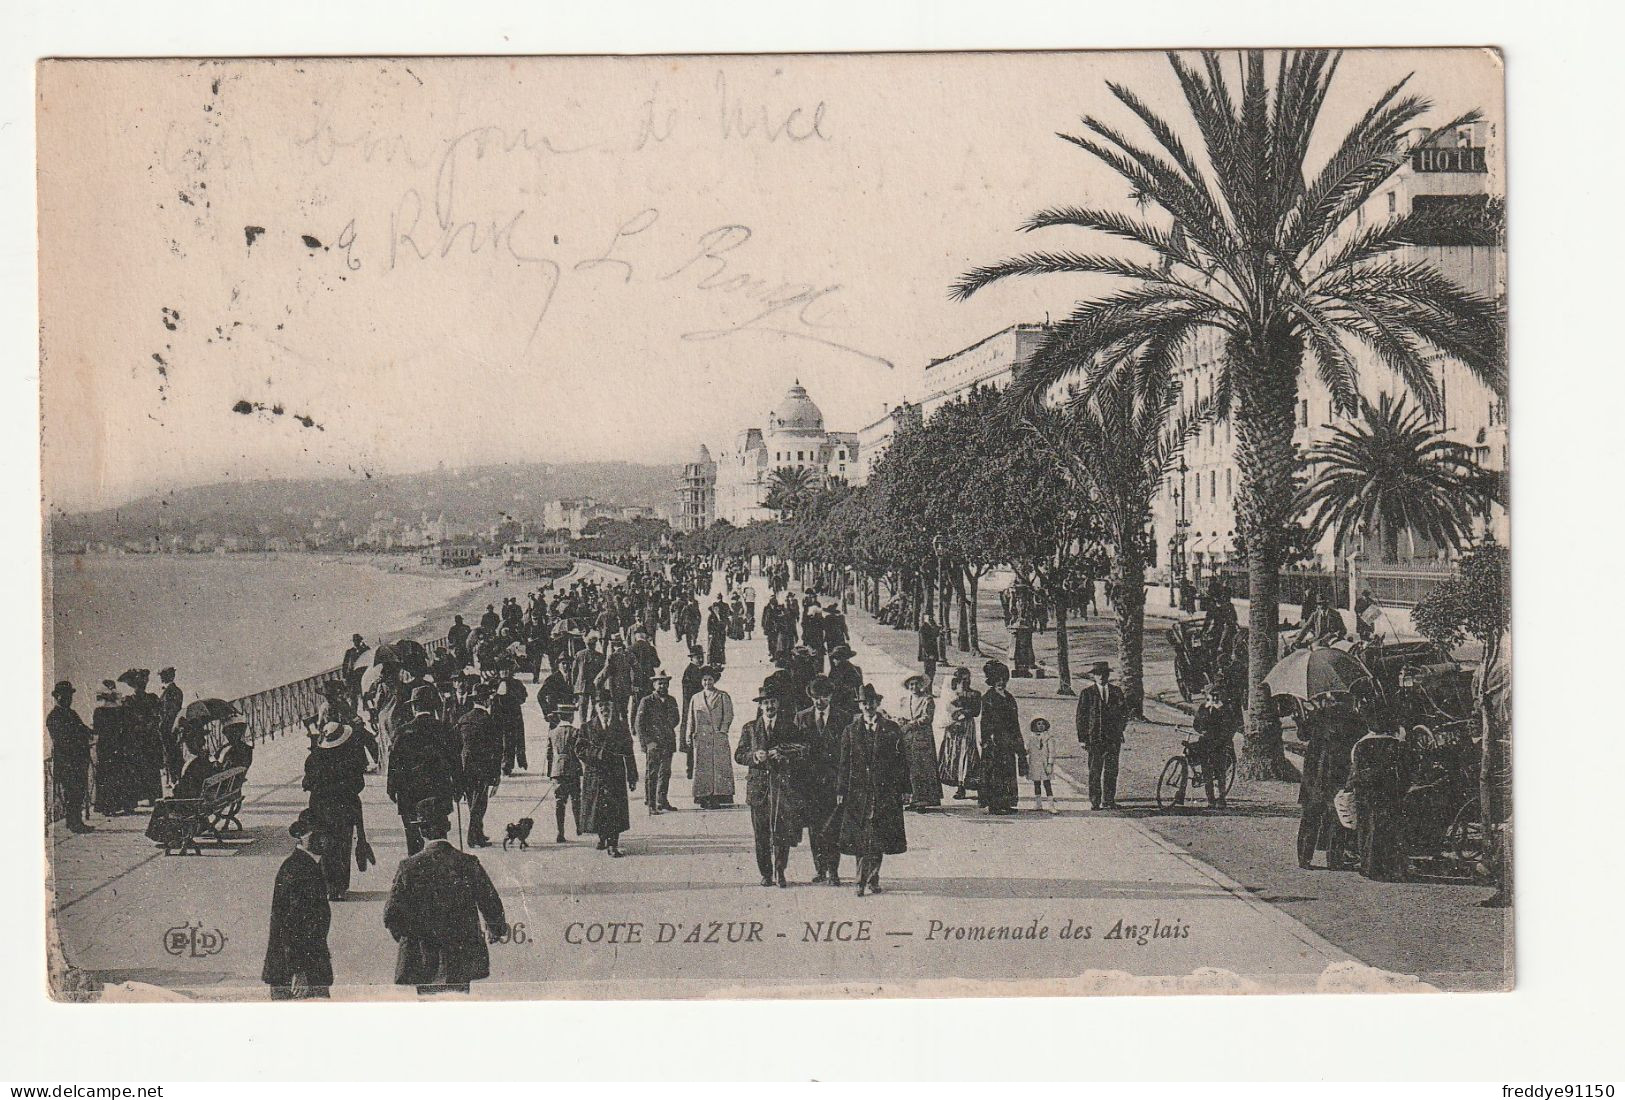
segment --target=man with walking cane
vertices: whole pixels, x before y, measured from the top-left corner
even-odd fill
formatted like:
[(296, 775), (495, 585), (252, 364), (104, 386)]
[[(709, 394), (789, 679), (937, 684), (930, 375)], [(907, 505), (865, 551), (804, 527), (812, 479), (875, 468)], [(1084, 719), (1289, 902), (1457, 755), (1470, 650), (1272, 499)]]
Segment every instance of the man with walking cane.
[(759, 716), (744, 726), (734, 761), (749, 766), (746, 793), (751, 814), (757, 864), (763, 886), (788, 887), (786, 872), (790, 849), (800, 843), (803, 824), (803, 798), (796, 782), (804, 768), (809, 748), (778, 695), (767, 689), (755, 698), (760, 707)]

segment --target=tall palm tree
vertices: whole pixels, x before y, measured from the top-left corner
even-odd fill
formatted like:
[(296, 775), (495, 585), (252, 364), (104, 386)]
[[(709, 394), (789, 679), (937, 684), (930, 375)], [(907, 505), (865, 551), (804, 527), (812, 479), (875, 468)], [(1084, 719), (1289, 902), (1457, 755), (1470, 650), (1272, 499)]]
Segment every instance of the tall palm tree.
[[(1202, 53), (1199, 65), (1168, 55), (1201, 146), (1195, 156), (1176, 127), (1125, 86), (1107, 85), (1150, 134), (1151, 142), (1133, 140), (1106, 122), (1086, 116), (1082, 135), (1060, 134), (1123, 178), (1142, 214), (1064, 206), (1036, 214), (1023, 229), (1075, 226), (1134, 243), (1138, 258), (1072, 251), (1030, 253), (967, 273), (952, 291), (959, 299), (1007, 276), (1086, 272), (1121, 277), (1129, 286), (1083, 302), (1053, 329), (1016, 385), (1030, 396), (1082, 371), (1095, 383), (1105, 374), (1089, 370), (1102, 362), (1146, 377), (1176, 373), (1196, 332), (1217, 330), (1224, 346), (1216, 386), (1197, 411), (1235, 420), (1241, 482), (1237, 522), (1248, 548), (1250, 615), (1249, 672), (1251, 707), (1241, 765), (1251, 778), (1293, 777), (1263, 677), (1275, 662), (1281, 545), (1293, 508), (1293, 415), (1301, 379), (1312, 368), (1342, 411), (1355, 411), (1359, 379), (1352, 345), (1362, 345), (1399, 376), (1431, 415), (1441, 403), (1428, 358), (1435, 352), (1457, 359), (1498, 392), (1505, 392), (1502, 313), (1497, 302), (1464, 290), (1426, 264), (1391, 255), (1419, 238), (1423, 224), (1411, 216), (1394, 217), (1339, 238), (1339, 231), (1406, 161), (1406, 131), (1431, 108), (1426, 99), (1403, 92), (1409, 77), (1383, 92), (1338, 140), (1330, 161), (1312, 171), (1305, 161), (1340, 54), (1313, 50), (1282, 52), (1270, 79), (1263, 51), (1242, 54), (1234, 91), (1217, 52)], [(1478, 120), (1472, 111), (1440, 130)]]
[(1041, 439), (1079, 494), (1088, 498), (1102, 518), (1112, 550), (1121, 685), (1132, 714), (1143, 715), (1143, 651), (1146, 571), (1150, 548), (1151, 504), (1161, 480), (1197, 422), (1195, 416), (1174, 413), (1179, 397), (1178, 388), (1167, 373), (1113, 370), (1086, 387), (1071, 387), (1063, 409), (1050, 409), (1037, 402), (1033, 390), (1024, 387), (1025, 403), (1015, 408), (1021, 424)]
[(1360, 423), (1335, 428), (1331, 437), (1310, 448), (1305, 457), (1312, 474), (1299, 502), (1317, 539), (1331, 531), (1336, 551), (1341, 554), (1359, 530), (1381, 531), (1389, 560), (1396, 560), (1400, 533), (1407, 531), (1439, 545), (1459, 550), (1471, 541), (1473, 521), (1493, 491), (1485, 472), (1474, 461), (1469, 448), (1445, 437), (1421, 409), (1383, 393), (1375, 406), (1362, 396)]
[(767, 495), (763, 506), (779, 513), (783, 519), (790, 520), (809, 502), (821, 486), (815, 471), (801, 467), (782, 467), (773, 471), (769, 478)]

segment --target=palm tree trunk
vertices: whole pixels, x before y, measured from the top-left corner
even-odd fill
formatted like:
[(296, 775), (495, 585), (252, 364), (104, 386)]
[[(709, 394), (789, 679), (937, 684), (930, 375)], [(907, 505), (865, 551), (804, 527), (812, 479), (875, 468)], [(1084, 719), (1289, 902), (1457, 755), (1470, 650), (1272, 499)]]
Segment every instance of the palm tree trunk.
[(1144, 557), (1139, 547), (1140, 533), (1136, 529), (1130, 538), (1120, 539), (1116, 565), (1119, 596), (1116, 606), (1120, 682), (1130, 715), (1144, 717), (1143, 649), (1145, 594), (1145, 570)]
[(1298, 770), (1284, 755), (1280, 723), (1272, 696), (1262, 679), (1274, 666), (1278, 656), (1279, 576), (1283, 535), (1292, 515), (1297, 454), (1292, 443), (1299, 371), (1303, 354), (1302, 343), (1288, 341), (1261, 358), (1265, 367), (1252, 376), (1249, 384), (1238, 386), (1237, 457), (1242, 483), (1240, 522), (1245, 533), (1249, 576), (1248, 718), (1238, 768), (1240, 775), (1250, 779), (1297, 780)]

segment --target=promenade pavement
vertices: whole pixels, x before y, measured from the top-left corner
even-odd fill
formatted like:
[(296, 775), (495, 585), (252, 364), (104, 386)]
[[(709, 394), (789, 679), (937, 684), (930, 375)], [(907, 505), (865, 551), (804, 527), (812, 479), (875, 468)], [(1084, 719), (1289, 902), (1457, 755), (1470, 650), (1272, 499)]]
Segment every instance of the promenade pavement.
[[(537, 820), (529, 850), (480, 850), (516, 931), (510, 942), (492, 946), (492, 977), (475, 992), (500, 997), (672, 997), (750, 995), (1063, 993), (1136, 990), (1168, 992), (1423, 987), (1413, 980), (1372, 970), (1289, 913), (1150, 827), (1135, 814), (1091, 814), (1067, 771), (1056, 787), (1062, 813), (995, 818), (949, 799), (942, 811), (908, 815), (909, 852), (886, 860), (882, 895), (858, 899), (852, 889), (810, 885), (811, 859), (805, 843), (792, 855), (790, 890), (759, 886), (745, 806), (705, 812), (693, 807), (679, 763), (671, 791), (679, 812), (647, 817), (639, 785), (620, 861), (594, 849), (591, 837), (554, 845), (551, 784), (540, 776), (543, 722), (533, 703), (526, 705), (531, 772), (504, 779), (491, 803), (486, 830), (499, 841), (505, 824), (526, 815)], [(293, 735), (260, 746), (251, 776), (242, 838), (200, 857), (166, 857), (140, 835), (147, 818), (97, 819), (98, 833), (78, 836), (54, 829), (55, 926), (68, 988), (100, 989), (105, 997), (264, 998), (259, 980), (275, 869), (292, 845), (284, 829), (306, 802), (298, 784), (306, 742)], [(405, 853), (400, 822), (375, 775), (363, 797), (368, 830), (381, 865), (355, 878), (348, 900), (334, 904), (331, 942), (340, 998), (412, 998), (416, 993), (391, 986), (395, 949), (380, 921), (393, 869)], [(913, 652), (898, 653), (897, 635), (855, 615), (857, 660), (889, 701), (897, 701)], [(735, 698), (738, 726), (755, 713), (751, 699), (769, 667), (761, 634), (732, 644), (723, 685)], [(665, 634), (657, 642), (669, 669), (682, 667), (676, 640)], [(197, 929), (178, 953), (172, 929)]]
[[(1180, 698), (1164, 633), (1168, 619), (1147, 616), (1145, 645), (1145, 719), (1132, 723), (1121, 757), (1117, 815), (1137, 821), (1156, 836), (1239, 883), (1247, 893), (1286, 912), (1355, 957), (1382, 970), (1413, 975), (1442, 989), (1502, 989), (1511, 983), (1512, 910), (1481, 905), (1495, 891), (1484, 883), (1438, 879), (1395, 883), (1372, 882), (1356, 874), (1299, 869), (1294, 848), (1299, 812), (1297, 783), (1238, 780), (1225, 810), (1208, 810), (1201, 791), (1192, 791), (1186, 807), (1165, 812), (1155, 806), (1156, 781), (1164, 763), (1191, 734), (1190, 706)], [(1024, 720), (1043, 715), (1061, 732), (1066, 753), (1059, 767), (1086, 789), (1087, 758), (1074, 738), (1076, 698), (1057, 695), (1054, 630), (1034, 636), (1035, 650), (1052, 677), (1012, 681)], [(1118, 668), (1115, 619), (1098, 616), (1073, 620), (1068, 635), (1075, 683), (1090, 660), (1105, 658)], [(912, 664), (918, 648), (915, 633), (883, 627), (861, 611), (849, 616), (863, 643)], [(1011, 643), (994, 599), (980, 620), (982, 651), (1008, 661)], [(980, 686), (982, 657), (959, 652), (950, 639), (949, 664), (971, 667)], [(1289, 754), (1298, 750), (1290, 723), (1285, 732)], [(938, 691), (945, 691), (947, 673), (940, 671)]]

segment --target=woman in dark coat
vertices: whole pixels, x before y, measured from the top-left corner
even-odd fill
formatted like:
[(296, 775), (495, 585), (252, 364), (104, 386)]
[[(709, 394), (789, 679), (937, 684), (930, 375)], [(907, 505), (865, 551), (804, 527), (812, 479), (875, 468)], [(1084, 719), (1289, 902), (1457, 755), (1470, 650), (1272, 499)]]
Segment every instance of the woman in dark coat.
[(882, 698), (871, 685), (865, 684), (860, 695), (861, 713), (849, 724), (843, 735), (835, 789), (840, 804), (839, 852), (858, 857), (858, 897), (868, 890), (879, 892), (879, 872), (884, 854), (900, 854), (908, 850), (902, 800), (909, 790), (909, 772), (900, 726), (878, 710)]
[(1002, 662), (994, 660), (983, 666), (989, 690), (982, 696), (980, 736), (982, 766), (977, 800), (989, 815), (1006, 815), (1014, 813), (1019, 802), (1019, 776), (1025, 769), (1025, 744), (1016, 701), (1008, 690), (1009, 670)]
[(95, 809), (106, 816), (118, 816), (130, 813), (134, 809), (133, 784), (127, 713), (119, 701), (117, 686), (114, 681), (104, 679), (102, 691), (97, 694), (99, 704), (92, 713), (92, 730), (94, 737), (93, 801)]
[(177, 799), (200, 798), (205, 781), (220, 770), (206, 751), (206, 733), (202, 728), (188, 723), (180, 734), (181, 742), (190, 758), (176, 781), (172, 796)]
[(1360, 873), (1369, 879), (1384, 881), (1404, 881), (1408, 874), (1404, 835), (1403, 800), (1409, 786), (1410, 771), (1406, 744), (1398, 737), (1386, 732), (1371, 732), (1361, 738), (1353, 747), (1351, 784), (1355, 801)]
[(1300, 726), (1300, 734), (1305, 742), (1299, 797), (1301, 809), (1297, 840), (1298, 865), (1305, 869), (1312, 867), (1314, 854), (1319, 849), (1326, 849), (1328, 869), (1344, 869), (1349, 839), (1336, 814), (1334, 799), (1348, 782), (1350, 771), (1350, 750), (1366, 730), (1346, 701), (1328, 698), (1306, 704)]
[(328, 997), (333, 978), (332, 963), (327, 940), (331, 916), (326, 887), (316, 853), (324, 838), (316, 827), (308, 809), (289, 827), (289, 833), (301, 842), (283, 861), (275, 879), (268, 939), (261, 980), (271, 987), (272, 1000)]
[(630, 828), (629, 791), (636, 789), (638, 775), (631, 736), (624, 717), (618, 715), (610, 690), (602, 690), (577, 744), (576, 752), (583, 765), (581, 808), (581, 831), (599, 835), (598, 847), (618, 859), (622, 854), (618, 846), (619, 836)]
[(162, 776), (165, 760), (165, 752), (160, 729), (162, 709), (160, 699), (146, 690), (150, 675), (147, 669), (130, 669), (120, 676), (120, 681), (130, 687), (133, 693), (124, 700), (126, 732), (130, 753), (129, 781), (131, 802), (144, 801), (155, 803), (163, 797)]

